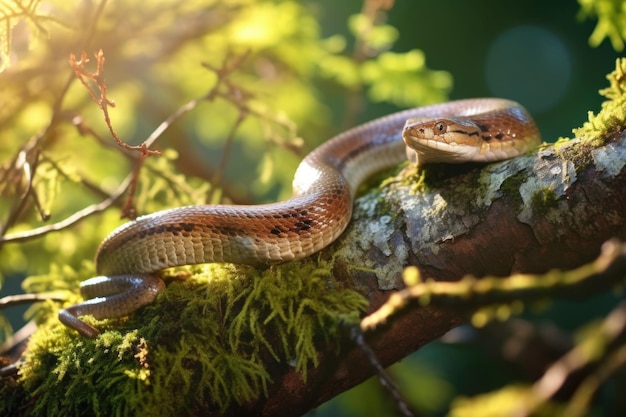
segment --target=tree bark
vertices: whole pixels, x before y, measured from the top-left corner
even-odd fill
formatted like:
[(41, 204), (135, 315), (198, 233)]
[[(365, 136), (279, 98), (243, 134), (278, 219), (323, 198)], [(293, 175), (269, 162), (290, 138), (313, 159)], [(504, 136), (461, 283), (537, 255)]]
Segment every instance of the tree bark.
[[(418, 267), (423, 277), (438, 280), (457, 280), (468, 274), (482, 276), (486, 274), (507, 276), (513, 272), (543, 273), (554, 268), (570, 269), (592, 260), (598, 255), (602, 243), (614, 236), (626, 241), (626, 136), (622, 132), (602, 146), (596, 147), (582, 140), (572, 140), (557, 147), (550, 145), (534, 154), (491, 165), (427, 167), (423, 189), (418, 190), (408, 179), (417, 176), (415, 167), (409, 166), (394, 180), (381, 189), (368, 193), (357, 200), (352, 224), (338, 242), (326, 251), (327, 256), (335, 256), (335, 274), (367, 297), (370, 303), (368, 313), (377, 309), (393, 291), (402, 288), (402, 269), (411, 265)], [(310, 370), (306, 383), (291, 367), (269, 368), (273, 380), (268, 397), (243, 406), (233, 405), (226, 415), (298, 416), (375, 374), (374, 369), (364, 352), (347, 335), (336, 342), (341, 353), (337, 355), (334, 345), (319, 354), (320, 367)], [(466, 316), (461, 310), (412, 305), (366, 336), (382, 366), (388, 366), (435, 339), (465, 320)], [(597, 288), (580, 296), (591, 296), (604, 289)]]

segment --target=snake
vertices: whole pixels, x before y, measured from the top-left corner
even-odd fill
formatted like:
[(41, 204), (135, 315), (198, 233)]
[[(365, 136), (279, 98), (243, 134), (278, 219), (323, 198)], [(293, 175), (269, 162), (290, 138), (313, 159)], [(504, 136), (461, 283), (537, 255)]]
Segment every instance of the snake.
[(292, 198), (280, 202), (257, 205), (194, 205), (168, 209), (139, 217), (117, 228), (100, 244), (95, 259), (96, 277), (81, 282), (81, 293), (85, 301), (59, 310), (59, 320), (88, 338), (98, 336), (99, 330), (79, 318), (90, 314), (97, 320), (127, 316), (145, 305), (152, 303), (166, 285), (157, 273), (169, 267), (207, 263), (227, 263), (259, 265), (291, 261), (310, 256), (334, 242), (346, 228), (351, 218), (354, 198), (361, 183), (376, 172), (398, 165), (407, 158), (418, 166), (434, 163), (493, 162), (516, 157), (535, 149), (540, 141), (539, 131), (529, 112), (516, 102), (498, 98), (478, 98), (452, 101), (397, 112), (350, 129), (321, 144), (303, 159), (294, 174)]

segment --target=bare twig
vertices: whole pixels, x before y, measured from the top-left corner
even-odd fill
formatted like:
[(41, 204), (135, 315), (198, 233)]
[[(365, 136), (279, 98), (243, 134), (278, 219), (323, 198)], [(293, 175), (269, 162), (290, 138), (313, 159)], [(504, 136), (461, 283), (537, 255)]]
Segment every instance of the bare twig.
[[(99, 203), (88, 206), (59, 222), (30, 230), (7, 235), (0, 236), (0, 244), (12, 242), (19, 242), (35, 238), (54, 231), (62, 230), (75, 224), (85, 218), (94, 214), (105, 210), (117, 201), (128, 191), (129, 196), (124, 204), (122, 212), (128, 217), (134, 217), (133, 196), (140, 169), (146, 154), (140, 152), (139, 157), (135, 159), (135, 166), (133, 171), (120, 185), (115, 192)], [(181, 106), (156, 128), (143, 142), (141, 146), (147, 148), (151, 147), (158, 138), (180, 117), (196, 108), (199, 103), (206, 100), (212, 100), (218, 97), (234, 101), (231, 95), (221, 92), (221, 83), (225, 79), (220, 77), (217, 84), (207, 93)], [(215, 70), (220, 76), (225, 77), (238, 67), (246, 55), (238, 57), (232, 63), (225, 62), (223, 66)], [(74, 124), (80, 125), (81, 132), (90, 133), (92, 129), (86, 129), (81, 121)], [(235, 89), (233, 84), (228, 90), (232, 93)], [(9, 226), (13, 222), (7, 222), (5, 228)], [(104, 96), (103, 103), (109, 100)], [(92, 96), (97, 93), (90, 90)], [(244, 107), (240, 100), (238, 105)], [(121, 148), (129, 149), (122, 144)], [(250, 111), (245, 106), (245, 112)], [(246, 96), (242, 93), (238, 97)]]
[(129, 186), (133, 175), (129, 175), (112, 195), (99, 203), (88, 206), (74, 213), (63, 220), (56, 223), (29, 230), (6, 235), (0, 237), (0, 244), (5, 243), (15, 243), (33, 239), (54, 231), (59, 231), (71, 226), (92, 215), (105, 210), (117, 201), (126, 191)]
[[(104, 65), (105, 59), (103, 51), (101, 49), (95, 54), (96, 62), (96, 72), (90, 72), (85, 69), (85, 64), (91, 61), (87, 57), (87, 53), (83, 52), (79, 61), (74, 54), (70, 54), (69, 63), (76, 76), (89, 92), (102, 111), (105, 119), (106, 124), (112, 136), (118, 145), (126, 150), (133, 151), (138, 151), (142, 157), (152, 156), (156, 156), (160, 155), (160, 151), (149, 149), (145, 142), (137, 146), (133, 146), (126, 143), (120, 139), (112, 125), (108, 109), (111, 107), (115, 107), (115, 103), (111, 100), (107, 98), (107, 91), (106, 82), (104, 76)], [(89, 85), (88, 80), (93, 81), (97, 87), (97, 92)]]
[(125, 218), (134, 219), (136, 216), (136, 210), (134, 206), (134, 198), (136, 194), (137, 184), (139, 177), (141, 168), (144, 162), (147, 155), (142, 153), (135, 163), (134, 168), (130, 177), (130, 182), (128, 188), (128, 194), (121, 211), (121, 218)]
[[(236, 120), (230, 129), (225, 141), (221, 157), (217, 168), (214, 173), (212, 181), (213, 185), (218, 185), (222, 183), (222, 178), (226, 169), (235, 136), (237, 130), (248, 114), (244, 111), (240, 111)], [(211, 188), (209, 193), (206, 198), (206, 202), (211, 202), (213, 198), (213, 193), (216, 188)]]
[(533, 416), (535, 411), (550, 400), (571, 380), (580, 378), (579, 372), (589, 368), (595, 368), (587, 373), (569, 402), (563, 415), (574, 417), (579, 417), (587, 415), (593, 396), (602, 383), (626, 363), (626, 346), (624, 339), (626, 332), (626, 302), (622, 302), (613, 310), (595, 330), (590, 332), (578, 345), (559, 360), (552, 364), (544, 374), (532, 387), (532, 394), (517, 411), (515, 417)]
[(8, 339), (0, 345), (0, 355), (4, 356), (15, 356), (16, 360), (20, 355), (13, 355), (11, 352), (15, 351), (17, 346), (24, 344), (29, 338), (32, 333), (36, 330), (38, 326), (34, 320), (31, 320), (23, 326), (17, 331)]
[(365, 354), (367, 356), (368, 360), (375, 370), (382, 386), (391, 394), (402, 416), (409, 417), (414, 417), (414, 413), (410, 409), (395, 383), (387, 373), (379, 361), (375, 353), (365, 340), (364, 335), (360, 328), (354, 326), (351, 330), (351, 336), (354, 341)]
[[(18, 218), (26, 205), (28, 197), (31, 193), (33, 188), (32, 182), (34, 177), (36, 162), (39, 156), (38, 148), (33, 150), (30, 154), (23, 150), (19, 152), (11, 165), (6, 172), (7, 178), (10, 172), (15, 173), (15, 179), (14, 184), (16, 194), (19, 194), (18, 200), (14, 207), (10, 212), (7, 219), (0, 230), (0, 236), (4, 235), (8, 229)], [(26, 186), (21, 191), (22, 178)]]
[(22, 294), (6, 296), (0, 299), (0, 309), (16, 306), (17, 305), (30, 304), (35, 302), (51, 300), (54, 301), (62, 301), (67, 298), (59, 294), (53, 293), (29, 293), (27, 294)]

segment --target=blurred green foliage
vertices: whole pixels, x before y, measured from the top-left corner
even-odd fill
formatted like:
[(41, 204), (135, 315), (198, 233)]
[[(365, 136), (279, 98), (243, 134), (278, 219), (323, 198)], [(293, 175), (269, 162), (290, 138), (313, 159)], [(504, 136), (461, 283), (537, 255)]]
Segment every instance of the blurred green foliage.
[(581, 7), (579, 14), (580, 19), (592, 18), (594, 17), (598, 19), (596, 26), (589, 39), (590, 45), (595, 47), (608, 38), (615, 50), (621, 52), (624, 48), (624, 39), (626, 39), (626, 9), (622, 0), (578, 0)]
[[(330, 110), (324, 100), (324, 89), (351, 91), (368, 90), (371, 98), (401, 106), (424, 104), (444, 100), (451, 86), (450, 74), (427, 69), (423, 52), (389, 53), (398, 31), (356, 11), (346, 24), (367, 50), (368, 57), (357, 57), (341, 34), (322, 38), (313, 8), (296, 1), (210, 0), (190, 3), (164, 1), (153, 3), (85, 3), (80, 7), (69, 7), (66, 2), (3, 1), (0, 11), (4, 69), (0, 81), (0, 151), (3, 177), (0, 212), (7, 241), (20, 232), (45, 226), (31, 198), (23, 196), (30, 185), (50, 223), (58, 222), (115, 190), (132, 169), (133, 159), (124, 155), (109, 136), (101, 112), (67, 65), (69, 54), (85, 51), (91, 57), (100, 48), (104, 51), (107, 94), (117, 105), (110, 110), (113, 127), (124, 141), (134, 145), (143, 141), (167, 116), (192, 99), (200, 98), (221, 82), (219, 68), (245, 56), (210, 102), (201, 103), (161, 136), (155, 147), (166, 152), (159, 158), (148, 158), (141, 172), (135, 204), (139, 214), (174, 206), (218, 200), (253, 203), (288, 197), (292, 174), (302, 155), (334, 132), (329, 126)], [(100, 239), (117, 225), (118, 206), (102, 217), (86, 219), (65, 230), (39, 236), (23, 244), (4, 243), (0, 256), (0, 275), (45, 273), (51, 262), (74, 265), (91, 258)], [(37, 169), (25, 176), (24, 166)]]

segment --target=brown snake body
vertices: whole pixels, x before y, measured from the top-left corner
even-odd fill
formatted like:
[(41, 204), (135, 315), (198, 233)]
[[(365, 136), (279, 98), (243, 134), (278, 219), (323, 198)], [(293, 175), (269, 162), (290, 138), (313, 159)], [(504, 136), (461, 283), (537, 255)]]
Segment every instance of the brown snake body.
[(150, 275), (168, 267), (213, 262), (257, 264), (287, 261), (309, 256), (333, 242), (345, 229), (351, 217), (354, 196), (360, 183), (373, 173), (400, 163), (406, 153), (411, 160), (420, 164), (435, 162), (495, 161), (514, 157), (527, 152), (539, 143), (539, 133), (528, 113), (516, 103), (500, 99), (472, 99), (456, 101), (399, 112), (351, 129), (326, 142), (306, 156), (296, 171), (293, 183), (293, 197), (286, 201), (271, 204), (243, 206), (227, 205), (203, 205), (175, 208), (140, 217), (116, 229), (102, 243), (96, 256), (96, 270), (101, 276), (85, 281), (80, 288), (87, 301), (62, 310), (59, 315), (62, 322), (88, 336), (97, 336), (98, 330), (78, 319), (80, 315), (91, 314), (98, 319), (124, 316), (151, 302), (164, 285), (160, 278)]

